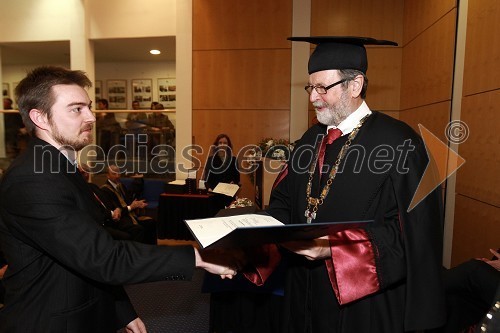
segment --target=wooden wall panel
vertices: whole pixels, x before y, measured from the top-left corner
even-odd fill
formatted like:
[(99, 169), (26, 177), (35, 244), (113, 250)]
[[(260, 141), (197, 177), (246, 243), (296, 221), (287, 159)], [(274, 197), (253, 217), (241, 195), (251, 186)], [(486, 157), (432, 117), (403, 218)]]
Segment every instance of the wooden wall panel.
[(453, 238), (453, 246), (451, 266), (455, 266), (472, 258), (485, 257), (490, 259), (491, 253), (487, 250), (490, 248), (498, 248), (500, 240), (500, 208), (458, 194), (456, 197), (455, 220)]
[[(203, 153), (195, 156), (202, 162), (201, 168), (198, 173), (198, 177), (201, 177), (203, 173), (203, 168), (209, 148), (218, 134), (223, 133), (227, 134), (231, 139), (233, 146), (235, 155), (239, 153), (242, 148), (247, 145), (257, 144), (260, 139), (267, 137), (282, 138), (289, 139), (289, 128), (290, 114), (289, 110), (193, 110), (193, 123), (194, 143), (203, 148)], [(243, 186), (239, 196), (244, 197), (253, 198), (254, 194), (253, 189), (247, 176), (241, 176)]]
[(500, 207), (500, 177), (499, 173), (500, 159), (500, 114), (499, 110), (500, 100), (500, 90), (497, 90), (463, 98), (461, 116), (461, 120), (467, 124), (470, 134), (467, 140), (459, 146), (459, 154), (466, 159), (466, 163), (459, 170), (457, 176), (457, 192), (495, 206)]
[(403, 45), (407, 44), (417, 36), (444, 16), (450, 11), (455, 8), (457, 0), (404, 0), (404, 14), (403, 37)]
[[(228, 0), (193, 0), (193, 128), (194, 142), (208, 148), (218, 133), (227, 133), (231, 138), (234, 146), (238, 151), (243, 145), (258, 143), (263, 137), (289, 138), (291, 66), (291, 42), (285, 38), (291, 36), (292, 26), (292, 1), (286, 0), (265, 1), (259, 0), (247, 2)], [(248, 176), (242, 176), (243, 187), (238, 196), (254, 198), (254, 191)], [(206, 151), (201, 157), (201, 162), (205, 163)], [(203, 170), (199, 170), (198, 177), (202, 174)]]
[(291, 35), (292, 27), (292, 1), (286, 0), (275, 0), (271, 1), (263, 0), (245, 1), (223, 0), (193, 0), (193, 11), (193, 50), (240, 49), (285, 48), (291, 48), (291, 43), (285, 39)]
[(380, 111), (380, 112), (392, 117), (396, 119), (400, 119), (400, 112), (396, 111)]
[(262, 138), (270, 136), (288, 139), (289, 117), (289, 110), (193, 110), (193, 117), (196, 121), (193, 131), (195, 138), (195, 143), (207, 147), (211, 144), (217, 135), (221, 133), (226, 133), (231, 137), (234, 148), (239, 149), (245, 145), (251, 144), (255, 144)]
[(193, 51), (193, 109), (290, 109), (290, 93), (291, 51), (288, 49), (266, 50), (198, 51)]
[(428, 130), (441, 140), (442, 142), (447, 143), (445, 132), (446, 127), (450, 120), (451, 102), (447, 101), (438, 103), (399, 112), (399, 119), (407, 123), (418, 133), (421, 133), (417, 124), (421, 124)]
[(467, 31), (463, 91), (464, 96), (476, 93), (500, 88), (500, 83), (498, 78), (500, 77), (500, 34), (497, 33), (500, 31), (500, 2), (497, 0), (469, 0)]
[(402, 40), (403, 16), (403, 1), (399, 0), (344, 0), (340, 1), (324, 0), (311, 0), (311, 35), (358, 36), (364, 36), (395, 41), (401, 44)]
[(374, 110), (396, 111), (400, 109), (401, 70), (402, 58), (402, 49), (394, 47), (381, 47), (383, 48), (367, 47), (368, 65), (367, 77), (369, 81), (366, 101), (370, 108)]
[(403, 56), (401, 94), (401, 109), (407, 109), (443, 101), (450, 100), (451, 96), (453, 73), (455, 32), (457, 10), (453, 10), (444, 17), (426, 30), (419, 37), (404, 47), (403, 52)]
[[(392, 40), (400, 44), (402, 40), (402, 30), (403, 2), (399, 0), (355, 0), (349, 1), (311, 0), (311, 35), (356, 36), (366, 36), (381, 39)], [(392, 47), (369, 47), (367, 48), (368, 58), (368, 70), (367, 75), (369, 79), (367, 98), (370, 107), (377, 110), (399, 110), (401, 71), (401, 49)]]
[[(369, 80), (366, 102), (372, 110), (382, 111), (396, 115), (400, 108), (401, 72), (402, 53), (402, 49), (394, 47), (367, 47), (368, 67), (367, 76)], [(310, 125), (315, 115), (314, 109), (309, 102), (309, 114), (308, 119)]]

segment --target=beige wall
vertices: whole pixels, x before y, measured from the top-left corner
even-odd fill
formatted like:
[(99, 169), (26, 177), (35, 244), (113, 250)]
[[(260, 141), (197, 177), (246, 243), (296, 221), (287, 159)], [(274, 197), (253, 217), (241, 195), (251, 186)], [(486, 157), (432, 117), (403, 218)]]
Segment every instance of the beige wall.
[(0, 42), (40, 41), (53, 40), (70, 40), (70, 26), (73, 12), (72, 7), (80, 1), (76, 0), (61, 1), (57, 0), (6, 0), (1, 2), (0, 7), (2, 14), (2, 18), (0, 21)]
[(107, 38), (127, 38), (161, 36), (172, 36), (176, 35), (177, 26), (177, 0), (149, 0), (145, 1), (101, 0), (86, 0), (87, 5), (87, 9), (90, 15), (90, 38), (94, 39)]

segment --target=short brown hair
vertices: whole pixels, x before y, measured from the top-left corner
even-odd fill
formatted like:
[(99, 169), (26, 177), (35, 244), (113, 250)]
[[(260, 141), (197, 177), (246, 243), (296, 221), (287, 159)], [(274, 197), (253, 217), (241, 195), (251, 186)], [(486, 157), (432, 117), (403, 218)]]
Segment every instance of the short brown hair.
[(92, 83), (83, 71), (77, 70), (69, 70), (63, 67), (51, 66), (42, 66), (31, 70), (23, 80), (16, 86), (15, 93), (18, 107), (28, 132), (33, 136), (36, 127), (29, 117), (30, 110), (35, 109), (39, 110), (51, 119), (51, 108), (55, 102), (55, 98), (52, 91), (52, 87), (56, 85), (70, 85), (75, 84), (83, 88), (90, 88)]

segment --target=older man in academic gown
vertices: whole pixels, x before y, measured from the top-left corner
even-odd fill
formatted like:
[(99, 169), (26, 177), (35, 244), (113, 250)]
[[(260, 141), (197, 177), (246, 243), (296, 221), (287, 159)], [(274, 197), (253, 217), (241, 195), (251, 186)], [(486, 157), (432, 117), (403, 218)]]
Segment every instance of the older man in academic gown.
[[(244, 273), (255, 284), (261, 284), (271, 273), (277, 262), (286, 255), (289, 262), (286, 280), (282, 332), (300, 332), (385, 333), (408, 332), (439, 326), (444, 322), (444, 295), (440, 278), (442, 250), (442, 216), (439, 190), (435, 190), (409, 211), (410, 204), (429, 161), (423, 141), (409, 126), (388, 116), (370, 110), (364, 99), (366, 87), (366, 44), (392, 44), (365, 38), (291, 38), (318, 44), (309, 61), (309, 83), (306, 89), (309, 93), (320, 123), (311, 127), (298, 142), (286, 167), (278, 177), (270, 200), (269, 213), (286, 224), (373, 220), (369, 225), (341, 231), (313, 241), (300, 241), (268, 246), (260, 256), (259, 264), (254, 264), (256, 271)], [(340, 136), (332, 142), (326, 142), (328, 128), (335, 130)]]

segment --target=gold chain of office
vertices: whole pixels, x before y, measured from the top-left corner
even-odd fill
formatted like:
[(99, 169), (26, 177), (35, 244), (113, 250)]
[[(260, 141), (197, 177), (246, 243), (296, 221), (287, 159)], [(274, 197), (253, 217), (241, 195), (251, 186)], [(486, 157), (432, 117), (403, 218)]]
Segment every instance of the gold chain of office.
[[(314, 161), (311, 165), (309, 171), (309, 177), (306, 190), (307, 202), (307, 206), (304, 215), (307, 219), (307, 223), (311, 223), (316, 217), (316, 214), (319, 208), (323, 203), (325, 198), (329, 192), (331, 186), (336, 176), (339, 167), (348, 150), (362, 125), (369, 115), (365, 115), (359, 122), (349, 135), (347, 141), (345, 142), (338, 155), (334, 165), (331, 170), (327, 181), (320, 193), (320, 197), (318, 198), (311, 197), (312, 183), (321, 147), (321, 144), (317, 145), (318, 147), (316, 151)], [(321, 169), (319, 172), (321, 178)]]

